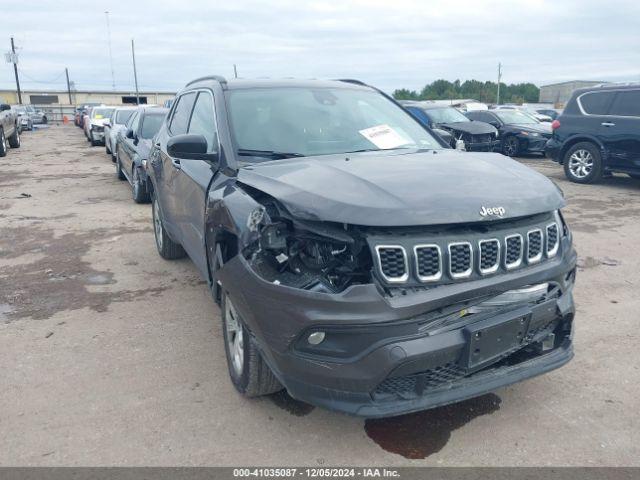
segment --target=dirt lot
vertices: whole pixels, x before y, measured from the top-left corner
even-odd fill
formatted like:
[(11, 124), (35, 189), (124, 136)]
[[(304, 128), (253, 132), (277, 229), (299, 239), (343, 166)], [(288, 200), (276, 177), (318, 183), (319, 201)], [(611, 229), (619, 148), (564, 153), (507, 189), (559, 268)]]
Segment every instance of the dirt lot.
[(0, 160), (0, 366), (0, 465), (338, 465), (640, 465), (640, 366), (638, 323), (640, 304), (640, 182), (619, 175), (596, 187), (569, 184), (556, 164), (537, 158), (523, 161), (554, 179), (564, 189), (569, 205), (565, 213), (574, 232), (581, 265), (576, 293), (577, 308), (576, 359), (558, 371), (463, 403), (390, 420), (364, 421), (298, 403), (283, 395), (250, 401), (240, 398), (228, 380), (218, 310), (190, 260), (167, 262), (156, 255), (148, 205), (133, 204), (128, 183), (116, 180), (114, 168), (102, 147), (90, 148), (77, 127), (53, 127), (23, 134), (23, 146)]

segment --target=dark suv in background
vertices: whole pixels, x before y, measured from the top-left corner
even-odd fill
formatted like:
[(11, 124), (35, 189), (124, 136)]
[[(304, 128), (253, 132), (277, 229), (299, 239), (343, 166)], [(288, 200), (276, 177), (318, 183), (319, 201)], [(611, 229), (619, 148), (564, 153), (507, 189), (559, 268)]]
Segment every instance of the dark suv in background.
[(594, 183), (610, 172), (621, 172), (640, 179), (640, 85), (609, 85), (575, 90), (563, 113), (552, 123), (553, 135), (546, 145), (546, 155), (563, 165), (566, 176), (569, 180), (579, 183)]

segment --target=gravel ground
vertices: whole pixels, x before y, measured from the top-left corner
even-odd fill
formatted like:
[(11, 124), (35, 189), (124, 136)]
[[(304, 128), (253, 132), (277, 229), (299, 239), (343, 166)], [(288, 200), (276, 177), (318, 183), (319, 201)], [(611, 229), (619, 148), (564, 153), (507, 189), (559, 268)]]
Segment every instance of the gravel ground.
[(23, 135), (23, 145), (0, 160), (0, 365), (0, 465), (374, 465), (640, 465), (640, 377), (637, 312), (640, 308), (640, 256), (633, 251), (640, 242), (640, 182), (619, 175), (595, 187), (569, 184), (558, 166), (540, 157), (520, 160), (555, 180), (564, 189), (569, 205), (565, 212), (581, 259), (575, 296), (577, 304), (576, 358), (568, 365), (550, 374), (463, 403), (390, 420), (366, 421), (314, 408), (281, 394), (257, 400), (241, 399), (228, 380), (219, 315), (206, 286), (189, 260), (165, 262), (155, 252), (149, 205), (134, 205), (128, 184), (116, 179), (113, 165), (102, 147), (90, 147), (77, 127), (53, 126)]

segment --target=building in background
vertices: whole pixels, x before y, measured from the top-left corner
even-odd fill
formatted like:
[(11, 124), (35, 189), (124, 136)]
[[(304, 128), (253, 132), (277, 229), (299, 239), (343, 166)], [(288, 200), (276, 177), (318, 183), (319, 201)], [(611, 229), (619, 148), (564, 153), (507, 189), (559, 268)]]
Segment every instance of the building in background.
[[(73, 103), (69, 104), (69, 96), (67, 90), (48, 91), (22, 90), (22, 95), (23, 103), (41, 106), (49, 106), (54, 107), (58, 106), (81, 105), (85, 103), (103, 103), (107, 105), (136, 104), (136, 96), (135, 92), (127, 91), (102, 91), (80, 90), (72, 90), (71, 94)], [(170, 92), (154, 92), (144, 91), (139, 93), (140, 101), (141, 104), (154, 104), (161, 105), (167, 100), (173, 99), (176, 93)], [(6, 103), (13, 104), (18, 104), (17, 93), (15, 90), (0, 90), (0, 96)]]
[(553, 104), (557, 107), (563, 107), (576, 89), (607, 83), (602, 81), (587, 81), (575, 80), (573, 81), (569, 81), (546, 85), (540, 87), (539, 102), (546, 104)]

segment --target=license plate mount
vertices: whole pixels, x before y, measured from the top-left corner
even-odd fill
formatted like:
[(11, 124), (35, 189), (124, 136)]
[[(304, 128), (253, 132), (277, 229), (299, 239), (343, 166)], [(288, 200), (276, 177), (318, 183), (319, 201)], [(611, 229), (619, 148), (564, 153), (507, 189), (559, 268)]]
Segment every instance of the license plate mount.
[(530, 309), (520, 309), (515, 311), (472, 324), (465, 328), (465, 334), (467, 338), (466, 365), (469, 370), (477, 370), (493, 362), (507, 353), (517, 349), (522, 343), (526, 335), (531, 315)]

